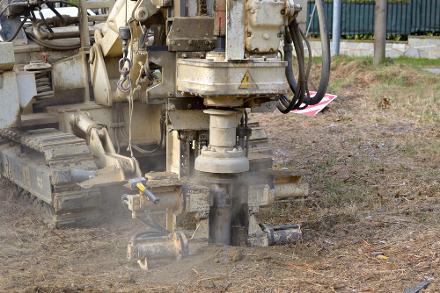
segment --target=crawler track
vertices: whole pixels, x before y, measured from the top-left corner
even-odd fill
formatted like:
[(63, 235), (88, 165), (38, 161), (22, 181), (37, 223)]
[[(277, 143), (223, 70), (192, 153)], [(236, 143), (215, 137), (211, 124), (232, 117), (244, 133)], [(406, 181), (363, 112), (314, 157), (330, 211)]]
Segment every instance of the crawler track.
[(86, 190), (82, 189), (72, 180), (70, 171), (75, 168), (87, 170), (97, 170), (94, 159), (85, 141), (70, 133), (65, 133), (56, 129), (51, 128), (26, 131), (22, 131), (15, 129), (0, 129), (0, 143), (1, 175), (44, 202), (47, 207), (48, 212), (45, 219), (49, 224), (57, 228), (83, 226), (91, 225), (96, 222), (100, 215), (99, 207), (100, 191), (95, 189)]

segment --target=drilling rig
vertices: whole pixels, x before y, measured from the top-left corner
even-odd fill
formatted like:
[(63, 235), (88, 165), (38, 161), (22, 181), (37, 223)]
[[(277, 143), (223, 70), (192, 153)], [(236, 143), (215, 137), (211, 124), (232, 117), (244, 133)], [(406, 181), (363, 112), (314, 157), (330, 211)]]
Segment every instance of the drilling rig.
[(263, 246), (295, 242), (301, 235), (300, 226), (292, 224), (273, 226), (259, 223), (259, 212), (276, 201), (307, 192), (307, 185), (290, 171), (272, 170), (272, 152), (265, 132), (256, 121), (249, 121), (251, 113), (277, 110), (284, 114), (319, 102), (324, 96), (329, 79), (330, 64), (329, 45), (322, 0), (316, 0), (320, 24), (322, 51), (321, 79), (316, 94), (311, 96), (308, 89), (311, 55), (306, 63), (304, 43), (309, 45), (295, 18), (302, 9), (294, 0), (129, 0), (68, 1), (59, 0), (3, 0), (0, 6), (0, 147), (1, 175), (38, 199), (45, 209), (47, 222), (57, 228), (95, 225), (112, 206), (122, 204), (131, 212), (131, 216), (148, 224), (150, 230), (133, 236), (128, 245), (128, 254), (144, 268), (155, 259), (190, 255), (192, 243)]

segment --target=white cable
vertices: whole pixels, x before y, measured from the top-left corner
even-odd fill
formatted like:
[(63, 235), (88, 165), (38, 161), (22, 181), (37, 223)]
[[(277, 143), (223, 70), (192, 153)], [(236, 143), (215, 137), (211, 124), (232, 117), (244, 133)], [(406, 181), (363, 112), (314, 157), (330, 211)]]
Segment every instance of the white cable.
[[(130, 93), (128, 97), (129, 107), (129, 135), (128, 142), (127, 151), (129, 151), (132, 158), (134, 158), (133, 150), (132, 145), (132, 120), (134, 108), (134, 94), (138, 91), (139, 91), (140, 87), (141, 86), (137, 85), (134, 90), (131, 86), (130, 89)], [(131, 46), (130, 51), (130, 60), (133, 60), (133, 49)], [(127, 25), (130, 29), (130, 34), (131, 38), (130, 39), (130, 44), (132, 44), (132, 33), (131, 29), (128, 25), (128, 23), (126, 23)], [(131, 71), (130, 73), (129, 71), (129, 79), (130, 77)], [(126, 0), (126, 4), (127, 4), (127, 0)]]
[(132, 147), (132, 119), (134, 107), (133, 97), (134, 93), (138, 90), (137, 86), (135, 90), (132, 89), (129, 96), (128, 95), (129, 109), (129, 125), (128, 142), (127, 151), (129, 151), (132, 158), (134, 157)]

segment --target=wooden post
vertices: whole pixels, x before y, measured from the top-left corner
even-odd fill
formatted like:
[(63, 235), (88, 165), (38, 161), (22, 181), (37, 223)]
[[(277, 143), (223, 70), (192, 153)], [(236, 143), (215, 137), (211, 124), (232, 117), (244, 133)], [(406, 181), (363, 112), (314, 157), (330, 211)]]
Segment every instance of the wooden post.
[(374, 65), (379, 65), (385, 61), (386, 41), (386, 35), (387, 13), (387, 0), (376, 0), (375, 8), (374, 41), (374, 56), (373, 61)]

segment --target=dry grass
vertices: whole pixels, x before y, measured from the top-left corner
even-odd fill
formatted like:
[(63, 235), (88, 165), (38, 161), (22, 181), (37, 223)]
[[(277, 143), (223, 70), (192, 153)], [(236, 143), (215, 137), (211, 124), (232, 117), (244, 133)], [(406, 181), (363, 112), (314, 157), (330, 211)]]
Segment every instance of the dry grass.
[(126, 230), (132, 223), (122, 221), (92, 229), (52, 231), (40, 223), (30, 206), (4, 193), (0, 198), (0, 291), (57, 292), (95, 291), (144, 292), (400, 292), (426, 278), (433, 278), (433, 282), (425, 292), (440, 292), (440, 240), (440, 169), (440, 146), (437, 128), (440, 90), (440, 77), (423, 72), (420, 66), (412, 61), (400, 60), (375, 69), (367, 59), (339, 58), (333, 64), (331, 91), (340, 96), (326, 111), (314, 118), (275, 113), (253, 116), (266, 128), (274, 146), (276, 168), (287, 167), (297, 170), (310, 184), (311, 190), (309, 198), (275, 205), (264, 217), (272, 223), (297, 222), (303, 224), (304, 238), (298, 245), (266, 248), (241, 248), (241, 258), (222, 258), (225, 249), (212, 247), (197, 257), (156, 268), (146, 275), (125, 260), (125, 244), (133, 231)]

